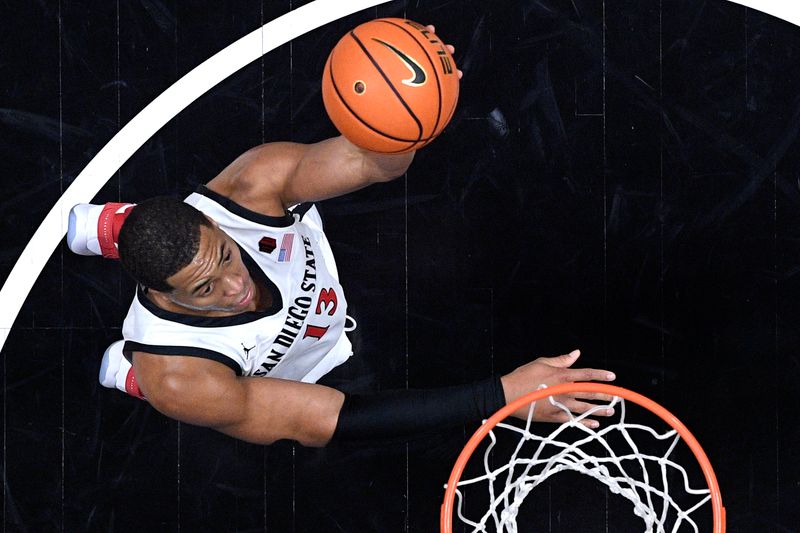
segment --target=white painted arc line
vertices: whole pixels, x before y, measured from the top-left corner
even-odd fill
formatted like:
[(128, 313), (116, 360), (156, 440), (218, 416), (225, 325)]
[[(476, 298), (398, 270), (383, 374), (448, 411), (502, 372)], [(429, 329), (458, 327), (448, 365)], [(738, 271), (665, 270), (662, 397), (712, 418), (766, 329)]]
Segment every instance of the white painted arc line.
[(89, 202), (117, 170), (154, 134), (181, 111), (210, 89), (243, 67), (275, 48), (323, 25), (358, 11), (384, 3), (390, 0), (316, 0), (266, 24), (228, 46), (192, 70), (171, 86), (140, 112), (114, 136), (86, 166), (49, 212), (20, 256), (0, 291), (0, 351), (4, 345), (19, 311), (50, 256), (66, 233), (69, 211), (75, 204)]
[(800, 3), (796, 0), (728, 0), (731, 2), (739, 4), (758, 11), (780, 18), (796, 25), (800, 27)]

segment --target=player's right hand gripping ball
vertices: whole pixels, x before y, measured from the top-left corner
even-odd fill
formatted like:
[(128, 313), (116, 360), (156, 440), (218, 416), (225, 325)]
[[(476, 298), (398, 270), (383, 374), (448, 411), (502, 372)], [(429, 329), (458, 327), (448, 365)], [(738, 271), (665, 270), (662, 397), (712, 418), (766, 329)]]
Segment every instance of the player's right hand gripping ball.
[(382, 18), (362, 24), (344, 36), (333, 49), (326, 63), (322, 81), (322, 91), (325, 108), (337, 129), (351, 142), (365, 149), (386, 153), (400, 153), (419, 149), (439, 135), (452, 117), (458, 100), (459, 82), (456, 64), (441, 39), (416, 22), (398, 18)]

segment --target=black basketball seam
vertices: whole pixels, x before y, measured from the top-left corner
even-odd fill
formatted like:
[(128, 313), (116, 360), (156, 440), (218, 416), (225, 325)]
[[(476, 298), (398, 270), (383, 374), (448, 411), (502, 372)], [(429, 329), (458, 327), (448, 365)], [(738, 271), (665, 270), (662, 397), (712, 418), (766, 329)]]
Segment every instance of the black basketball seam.
[[(339, 99), (355, 119), (374, 132), (389, 139), (400, 142), (411, 143), (411, 147), (419, 141), (416, 141), (395, 137), (377, 129), (369, 124), (350, 107), (339, 89), (333, 74), (333, 64), (334, 60), (333, 55), (330, 56), (329, 70), (328, 68), (331, 84)], [(398, 152), (409, 150), (410, 146), (397, 151)], [(386, 152), (384, 153), (395, 153), (393, 152)]]
[(436, 80), (437, 90), (438, 95), (437, 116), (433, 129), (431, 133), (432, 135), (436, 132), (442, 113), (442, 91), (440, 82), (436, 67), (433, 62), (424, 46), (419, 41), (409, 30), (394, 22), (379, 19), (379, 22), (390, 24), (400, 29), (409, 35), (418, 45), (422, 50), (426, 58), (428, 58), (430, 64)]
[(350, 35), (356, 42), (373, 65), (384, 79), (392, 91), (415, 122), (417, 124), (419, 132), (417, 142), (422, 139), (424, 129), (420, 121), (408, 104), (405, 101), (389, 78), (381, 68), (376, 61), (353, 31), (350, 31)]

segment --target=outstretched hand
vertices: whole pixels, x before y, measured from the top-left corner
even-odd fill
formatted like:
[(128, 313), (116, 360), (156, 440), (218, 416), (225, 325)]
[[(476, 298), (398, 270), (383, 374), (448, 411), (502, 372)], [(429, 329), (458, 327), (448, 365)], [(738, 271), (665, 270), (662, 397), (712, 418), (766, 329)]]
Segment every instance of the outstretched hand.
[[(542, 385), (551, 386), (559, 384), (580, 381), (598, 381), (609, 382), (614, 380), (616, 376), (611, 372), (606, 370), (585, 368), (579, 369), (570, 368), (580, 356), (580, 350), (574, 350), (570, 353), (553, 357), (541, 357), (516, 369), (510, 373), (501, 377), (507, 404), (524, 395), (537, 389)], [(598, 406), (584, 400), (591, 400), (607, 402), (613, 398), (609, 395), (597, 393), (577, 393), (557, 396), (554, 398), (577, 416)], [(533, 419), (542, 422), (565, 422), (570, 418), (567, 413), (546, 399), (537, 403)], [(518, 418), (526, 419), (528, 415), (528, 405), (512, 414)], [(614, 414), (614, 410), (611, 408), (599, 410), (593, 414), (599, 416), (610, 416)], [(587, 418), (581, 422), (588, 427), (596, 427), (600, 424), (595, 420)]]

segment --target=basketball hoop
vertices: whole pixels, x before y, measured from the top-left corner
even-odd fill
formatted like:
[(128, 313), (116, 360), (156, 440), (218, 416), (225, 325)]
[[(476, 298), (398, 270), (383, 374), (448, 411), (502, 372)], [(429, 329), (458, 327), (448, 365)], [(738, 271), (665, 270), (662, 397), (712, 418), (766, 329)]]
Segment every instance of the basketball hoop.
[[(539, 389), (505, 406), (482, 425), (468, 442), (458, 458), (448, 481), (441, 511), (441, 533), (452, 533), (454, 520), (466, 526), (469, 532), (517, 532), (517, 514), (524, 499), (536, 487), (558, 472), (575, 471), (601, 482), (612, 492), (625, 498), (633, 504), (635, 514), (644, 520), (646, 533), (678, 532), (683, 525), (693, 532), (709, 530), (697, 525), (694, 513), (710, 502), (713, 519), (713, 533), (725, 533), (725, 511), (714, 471), (702, 447), (686, 427), (666, 409), (648, 398), (623, 388), (599, 383), (568, 383)], [(603, 393), (613, 397), (612, 401), (575, 416), (555, 396), (571, 393)], [(681, 440), (688, 446), (702, 472), (706, 487), (692, 488), (686, 468), (670, 457)], [(488, 484), (489, 509), (479, 517), (467, 518), (461, 489), (482, 488), (481, 484)], [(568, 421), (556, 426), (532, 422), (537, 402), (545, 399), (569, 415)], [(655, 414), (670, 427), (661, 433), (649, 425), (631, 422), (625, 401), (633, 403)], [(484, 474), (468, 479), (461, 478), (472, 455), (488, 434), (489, 438), (483, 458)], [(514, 438), (518, 440), (509, 460), (500, 459), (498, 468), (491, 467), (489, 459), (500, 439), (507, 440)], [(613, 406), (617, 414), (607, 421), (603, 419), (597, 429), (582, 425), (584, 419)], [(529, 404), (528, 418), (515, 425), (503, 422), (509, 415)], [(533, 430), (550, 432), (546, 437), (534, 434)], [(669, 484), (669, 477), (677, 477), (681, 482)], [(665, 448), (654, 454), (649, 451), (654, 448)], [(456, 495), (459, 502), (454, 510)]]

